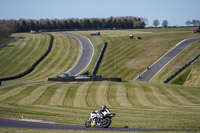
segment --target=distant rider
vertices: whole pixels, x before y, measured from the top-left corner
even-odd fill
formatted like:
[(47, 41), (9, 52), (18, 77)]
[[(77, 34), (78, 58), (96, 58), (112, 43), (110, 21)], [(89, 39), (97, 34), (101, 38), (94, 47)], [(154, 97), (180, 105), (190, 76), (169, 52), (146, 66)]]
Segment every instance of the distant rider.
[(111, 113), (110, 110), (105, 106), (107, 105), (103, 105), (102, 108), (102, 110), (96, 110), (95, 112), (101, 116), (99, 117), (105, 117), (106, 115)]
[(102, 108), (101, 113), (103, 113), (104, 117), (107, 113), (108, 114), (112, 113), (110, 111), (106, 106), (107, 105), (103, 105)]

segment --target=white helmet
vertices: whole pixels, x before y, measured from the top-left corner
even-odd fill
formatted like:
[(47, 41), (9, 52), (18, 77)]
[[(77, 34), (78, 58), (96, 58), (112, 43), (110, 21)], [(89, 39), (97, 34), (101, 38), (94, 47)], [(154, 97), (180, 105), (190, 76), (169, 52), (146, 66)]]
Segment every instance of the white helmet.
[(103, 105), (102, 108), (102, 110), (105, 110), (107, 108), (106, 105)]

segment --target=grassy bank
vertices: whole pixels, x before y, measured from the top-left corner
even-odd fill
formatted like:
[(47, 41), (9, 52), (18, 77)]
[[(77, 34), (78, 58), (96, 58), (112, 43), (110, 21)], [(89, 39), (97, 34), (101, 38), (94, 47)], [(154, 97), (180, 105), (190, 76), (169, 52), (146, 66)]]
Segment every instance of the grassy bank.
[[(10, 129), (2, 128), (0, 131), (0, 133), (28, 133), (26, 132), (33, 133), (48, 133), (46, 132), (51, 133), (95, 133), (93, 132), (98, 133), (146, 133), (146, 131), (142, 132), (144, 131), (131, 131), (133, 132), (129, 131), (87, 131), (71, 130), (43, 130), (39, 129), (41, 130), (37, 129)], [(184, 131), (180, 131), (176, 132), (174, 131), (170, 131), (170, 133), (185, 133)], [(155, 133), (155, 130), (154, 132), (148, 131), (148, 133)], [(169, 133), (167, 132), (163, 132), (159, 131), (159, 133)], [(192, 131), (189, 132), (192, 133)]]
[(51, 51), (44, 61), (40, 63), (36, 69), (30, 74), (21, 79), (22, 80), (44, 80), (48, 77), (57, 77), (61, 71), (66, 71), (70, 69), (76, 62), (80, 55), (80, 46), (78, 42), (75, 38), (61, 34), (51, 33), (54, 37), (53, 46)]
[(5, 38), (0, 40), (0, 45), (13, 39), (15, 37), (10, 36), (12, 37)]
[[(152, 29), (130, 30), (119, 30), (101, 31), (101, 36), (89, 36), (94, 31), (76, 31), (76, 33), (82, 34), (90, 39), (93, 43), (95, 47), (95, 51), (96, 55), (94, 55), (94, 59), (88, 69), (91, 71), (99, 54), (101, 48), (103, 44), (104, 40), (108, 41), (108, 45), (102, 61), (99, 68), (98, 73), (99, 75), (103, 75), (105, 77), (120, 77), (125, 80), (132, 80), (139, 74), (158, 59), (164, 54), (178, 43), (186, 38), (195, 37), (200, 35), (198, 34), (191, 34), (192, 28), (171, 28), (169, 29)], [(129, 37), (130, 34), (141, 37), (141, 40), (130, 40)], [(187, 60), (181, 61), (183, 62)]]
[[(173, 60), (157, 75), (152, 80), (152, 82), (162, 82), (172, 74), (176, 71), (182, 67), (190, 61), (199, 54), (200, 48), (200, 41), (194, 43), (188, 47)], [(182, 85), (189, 86), (199, 87), (200, 85), (200, 80), (199, 75), (200, 69), (199, 65), (200, 63), (200, 59), (199, 59), (196, 61), (188, 67), (178, 75), (172, 80), (171, 79), (170, 83)]]
[[(12, 76), (24, 71), (29, 67), (45, 52), (48, 47), (50, 39), (51, 38), (47, 35), (39, 34), (18, 34), (20, 37), (21, 35), (20, 39), (15, 42), (11, 43), (0, 51), (0, 61), (1, 59), (0, 66), (0, 77)], [(60, 34), (57, 34), (51, 33), (54, 37), (53, 46), (51, 51), (47, 57), (45, 57), (45, 60), (40, 63), (30, 74), (22, 78), (16, 80), (44, 80), (48, 77), (56, 77), (59, 73), (61, 71), (66, 71), (70, 69), (76, 62), (78, 58), (80, 55), (80, 46), (78, 42), (75, 38), (68, 36)]]
[[(119, 30), (101, 31), (101, 36), (89, 36), (94, 31), (77, 31), (75, 32), (86, 36), (91, 40), (94, 45), (95, 50), (95, 54), (91, 64), (89, 65), (88, 70), (91, 72), (101, 49), (103, 45), (104, 40), (108, 41), (108, 45), (99, 69), (98, 74), (104, 77), (119, 77), (126, 81), (118, 83), (116, 82), (73, 82), (75, 83), (46, 82), (40, 81), (40, 82), (17, 85), (3, 86), (0, 87), (0, 116), (21, 118), (23, 113), (25, 119), (35, 119), (55, 121), (62, 124), (77, 125), (83, 125), (88, 118), (91, 111), (98, 109), (105, 104), (117, 115), (113, 118), (112, 127), (147, 128), (170, 129), (200, 129), (200, 111), (199, 64), (198, 60), (183, 72), (185, 78), (182, 84), (188, 86), (164, 84), (161, 84), (163, 78), (167, 76), (193, 57), (199, 50), (199, 42), (192, 45), (183, 52), (154, 78), (151, 83), (143, 82), (136, 82), (130, 81), (180, 41), (186, 38), (198, 36), (200, 34), (191, 34), (192, 28), (181, 28), (179, 29), (154, 29), (132, 30)], [(67, 71), (75, 64), (80, 54), (80, 46), (78, 41), (73, 37), (61, 34), (51, 33), (54, 37), (52, 50), (49, 54), (36, 68), (33, 72), (26, 76), (15, 81), (38, 80), (43, 80), (47, 77), (56, 77), (60, 71)], [(0, 49), (0, 70), (2, 70), (0, 76), (10, 75), (23, 70), (41, 54), (48, 45), (49, 35), (33, 34), (19, 34), (21, 38), (14, 42)], [(82, 132), (86, 131), (36, 130), (28, 130), (28, 132)], [(27, 129), (0, 129), (3, 132), (27, 132)], [(140, 36), (142, 40), (129, 40), (129, 34)], [(186, 57), (182, 59), (183, 54)]]
[(127, 126), (130, 128), (150, 128), (173, 129), (199, 129), (200, 117), (199, 109), (200, 101), (200, 88), (186, 87), (171, 85), (167, 85), (151, 83), (135, 82), (126, 82), (120, 83), (106, 82), (66, 83), (44, 82), (35, 83), (20, 85), (4, 86), (0, 88), (0, 116), (13, 117), (21, 118), (22, 113), (26, 119), (38, 119), (54, 121), (58, 123), (74, 125), (84, 125), (84, 123), (88, 118), (91, 111), (99, 109), (101, 105), (106, 104), (111, 110), (117, 114), (113, 119), (112, 127), (122, 127)]
[[(75, 32), (83, 35), (89, 38), (92, 42), (94, 46), (95, 51), (93, 59), (91, 63), (87, 69), (91, 73), (94, 66), (99, 55), (101, 49), (103, 45), (104, 40), (108, 41), (108, 45), (102, 61), (99, 68), (97, 75), (101, 75), (104, 77), (119, 77), (125, 80), (133, 80), (136, 76), (142, 72), (148, 67), (179, 42), (186, 38), (199, 36), (199, 34), (192, 34), (191, 32), (194, 28), (171, 28), (169, 29), (150, 29), (128, 30), (109, 30), (101, 31), (101, 36), (91, 36), (89, 35), (95, 31), (77, 31)], [(41, 62), (37, 68), (30, 74), (20, 80), (43, 80), (47, 77), (56, 77), (60, 71), (66, 71), (70, 69), (75, 63), (79, 57), (81, 48), (77, 40), (69, 36), (58, 34), (53, 33), (54, 39), (52, 51), (50, 53), (43, 62)], [(49, 40), (43, 36), (45, 35), (35, 34), (20, 34), (26, 36), (16, 42), (9, 45), (13, 47), (8, 47), (1, 49), (1, 72), (0, 76), (4, 76), (13, 74), (21, 71), (25, 69), (28, 65), (32, 63), (36, 57), (40, 56), (42, 50), (41, 46), (47, 46), (45, 45), (39, 45), (44, 43), (44, 39)], [(165, 79), (180, 67), (188, 61), (195, 56), (199, 49), (199, 41), (190, 47), (181, 54), (170, 64), (158, 74), (159, 75), (152, 80), (154, 82), (161, 82)], [(129, 37), (130, 34), (141, 37), (141, 40), (130, 40)], [(7, 54), (5, 54), (5, 51), (11, 51)], [(182, 59), (183, 54), (185, 59), (183, 61)], [(13, 64), (16, 64), (17, 63), (13, 70)], [(192, 86), (193, 83), (186, 83)], [(34, 51), (40, 54), (33, 53)], [(198, 69), (193, 70), (198, 72)], [(29, 46), (31, 48), (24, 48)], [(22, 47), (24, 50), (19, 49)], [(48, 42), (47, 40), (45, 44)], [(10, 56), (6, 56), (10, 54)], [(12, 57), (17, 56), (14, 58)], [(193, 71), (190, 72), (194, 73)]]
[(50, 38), (51, 37), (45, 34), (15, 34), (20, 37), (17, 41), (12, 42), (5, 46), (0, 49), (0, 78), (2, 78), (15, 75), (25, 71), (26, 70), (38, 59), (42, 56), (47, 49), (49, 44)]

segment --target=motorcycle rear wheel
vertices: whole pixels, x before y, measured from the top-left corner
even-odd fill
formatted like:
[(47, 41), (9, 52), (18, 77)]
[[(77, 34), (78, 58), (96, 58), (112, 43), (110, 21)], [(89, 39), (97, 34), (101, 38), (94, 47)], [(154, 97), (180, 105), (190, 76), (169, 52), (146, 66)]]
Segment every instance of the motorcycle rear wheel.
[(101, 127), (104, 128), (108, 128), (109, 127), (111, 123), (111, 119), (110, 118), (106, 118), (102, 120), (102, 123)]

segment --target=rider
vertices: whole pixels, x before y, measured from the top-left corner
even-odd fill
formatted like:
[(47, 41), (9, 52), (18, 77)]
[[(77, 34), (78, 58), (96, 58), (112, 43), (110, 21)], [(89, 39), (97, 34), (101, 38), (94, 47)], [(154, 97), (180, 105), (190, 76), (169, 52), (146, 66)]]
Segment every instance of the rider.
[(106, 114), (110, 114), (111, 113), (110, 110), (105, 106), (107, 105), (103, 105), (102, 108), (102, 110), (100, 110), (100, 113), (103, 114), (104, 117)]
[[(106, 116), (106, 115), (111, 113), (110, 110), (105, 106), (107, 105), (103, 105), (102, 108), (102, 110), (97, 110), (91, 113), (93, 113), (98, 114), (98, 118), (102, 118)], [(99, 126), (100, 123), (97, 122), (97, 118), (96, 120), (96, 122)]]
[(110, 114), (111, 113), (110, 110), (105, 106), (107, 105), (103, 105), (102, 108), (102, 110), (98, 110), (94, 111), (94, 113), (99, 114), (99, 117), (102, 118), (105, 116), (107, 115), (105, 114)]

